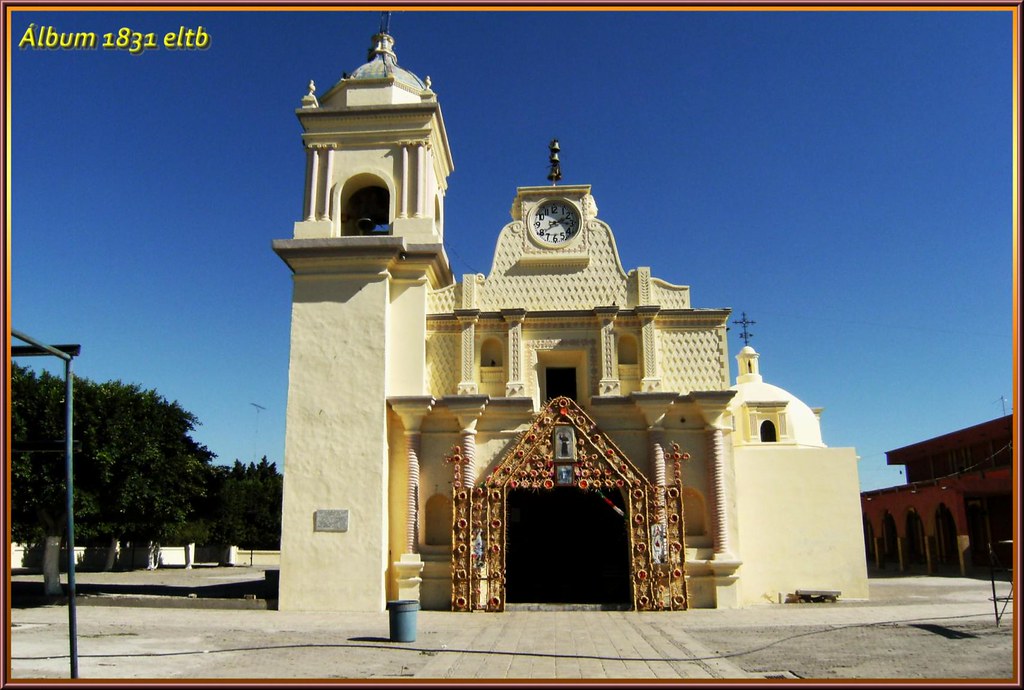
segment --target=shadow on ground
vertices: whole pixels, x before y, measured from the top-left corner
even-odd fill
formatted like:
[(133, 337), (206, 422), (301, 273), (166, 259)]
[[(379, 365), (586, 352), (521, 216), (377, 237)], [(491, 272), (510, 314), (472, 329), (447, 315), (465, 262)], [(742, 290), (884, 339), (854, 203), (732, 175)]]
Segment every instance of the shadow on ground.
[[(164, 597), (174, 599), (224, 599), (276, 601), (278, 594), (277, 582), (274, 578), (261, 576), (250, 580), (204, 584), (164, 584), (142, 583), (135, 584), (117, 583), (91, 583), (75, 582), (76, 597), (100, 597), (107, 596), (130, 597)], [(62, 582), (63, 596), (49, 596), (45, 594), (42, 581), (11, 581), (11, 606), (19, 608), (25, 608), (65, 602), (67, 598), (67, 584)]]

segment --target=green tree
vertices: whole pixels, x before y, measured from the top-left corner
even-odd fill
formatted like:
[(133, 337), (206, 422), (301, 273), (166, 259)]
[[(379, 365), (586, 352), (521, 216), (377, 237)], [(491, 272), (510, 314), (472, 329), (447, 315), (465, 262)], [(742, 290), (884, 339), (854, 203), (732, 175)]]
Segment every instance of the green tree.
[[(206, 494), (210, 464), (215, 455), (190, 437), (199, 421), (176, 402), (169, 402), (155, 391), (116, 381), (97, 383), (78, 377), (74, 378), (75, 504), (76, 543), (99, 539), (164, 540), (172, 537), (197, 515), (197, 508)], [(12, 531), (15, 539), (29, 543), (64, 534), (66, 497), (63, 453), (15, 452), (12, 464)], [(15, 446), (30, 446), (63, 438), (63, 379), (12, 365), (12, 433)]]
[(259, 463), (244, 464), (236, 459), (232, 467), (219, 467), (211, 482), (211, 496), (216, 490), (215, 515), (213, 533), (215, 539), (222, 543), (236, 545), (244, 549), (276, 549), (280, 548), (281, 508), (283, 480), (275, 465), (264, 456)]
[(64, 380), (44, 371), (38, 377), (33, 371), (15, 364), (11, 367), (11, 427), (14, 455), (11, 469), (12, 521), (12, 536), (15, 541), (28, 543), (39, 542), (48, 535), (61, 535), (66, 523), (66, 485), (65, 459), (63, 453), (40, 451), (18, 451), (19, 447), (38, 446), (64, 440)]

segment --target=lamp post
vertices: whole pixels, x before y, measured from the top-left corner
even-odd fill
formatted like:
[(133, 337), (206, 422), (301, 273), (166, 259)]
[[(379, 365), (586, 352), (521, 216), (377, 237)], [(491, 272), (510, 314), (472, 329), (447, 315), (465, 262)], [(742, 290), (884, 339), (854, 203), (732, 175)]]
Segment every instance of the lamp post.
[(73, 499), (73, 388), (72, 359), (80, 354), (80, 345), (46, 345), (18, 331), (11, 329), (12, 336), (30, 345), (24, 346), (11, 346), (12, 357), (21, 356), (55, 356), (64, 361), (65, 367), (65, 433), (66, 485), (67, 545), (68, 599), (70, 678), (78, 678), (77, 630), (75, 574), (74, 518)]

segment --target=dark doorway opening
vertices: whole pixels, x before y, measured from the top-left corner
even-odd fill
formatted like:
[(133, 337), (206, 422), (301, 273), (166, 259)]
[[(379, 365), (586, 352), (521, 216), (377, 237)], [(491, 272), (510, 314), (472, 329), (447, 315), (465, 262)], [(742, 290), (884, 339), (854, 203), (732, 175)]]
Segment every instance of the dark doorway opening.
[(898, 562), (897, 549), (897, 531), (894, 517), (886, 510), (883, 519), (883, 526), (884, 548), (882, 562)]
[(959, 565), (959, 557), (957, 541), (957, 534), (955, 521), (951, 512), (942, 502), (936, 510), (935, 518), (936, 530), (936, 541), (939, 563), (946, 565), (947, 564)]
[(914, 564), (921, 565), (926, 564), (926, 558), (924, 540), (924, 529), (923, 522), (916, 511), (912, 510), (906, 515), (905, 528), (907, 549), (906, 551), (907, 561), (906, 565)]
[[(594, 491), (583, 491), (575, 487), (557, 487), (551, 490), (533, 491), (518, 489), (509, 492), (507, 505), (506, 574), (506, 602), (518, 603), (628, 604), (631, 600), (629, 550), (625, 519), (616, 512)], [(619, 491), (609, 491), (604, 494), (621, 509), (625, 508)]]
[(575, 401), (577, 392), (576, 369), (571, 367), (548, 367), (545, 372), (546, 395), (549, 400), (560, 396), (567, 397)]

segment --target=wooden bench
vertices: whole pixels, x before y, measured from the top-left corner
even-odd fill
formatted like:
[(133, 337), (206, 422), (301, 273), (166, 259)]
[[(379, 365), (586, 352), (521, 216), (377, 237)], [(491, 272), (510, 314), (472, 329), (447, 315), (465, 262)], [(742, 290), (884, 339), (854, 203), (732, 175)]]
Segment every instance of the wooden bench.
[(836, 602), (842, 591), (834, 590), (810, 590), (800, 589), (795, 592), (796, 597), (799, 602)]

